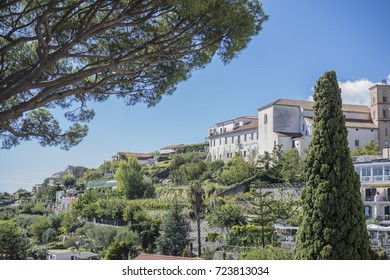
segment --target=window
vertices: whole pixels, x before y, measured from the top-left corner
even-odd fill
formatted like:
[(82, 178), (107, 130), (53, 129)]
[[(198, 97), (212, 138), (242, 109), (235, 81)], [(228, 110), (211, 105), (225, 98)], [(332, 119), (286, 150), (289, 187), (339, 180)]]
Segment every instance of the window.
[(232, 140), (232, 144), (234, 144), (234, 137), (232, 137), (231, 140)]
[(245, 159), (247, 156), (247, 152), (245, 151), (243, 152)]
[(215, 146), (215, 140), (213, 140), (213, 146)]
[(295, 148), (295, 140), (292, 140), (292, 148)]
[(251, 133), (251, 140), (254, 140), (254, 133)]
[(359, 139), (355, 139), (355, 145), (356, 147), (359, 146)]
[(387, 221), (390, 215), (390, 206), (386, 206), (384, 208), (385, 218)]
[(276, 146), (276, 141), (274, 141), (274, 146)]
[(244, 142), (248, 141), (247, 140), (247, 134), (244, 134)]
[(256, 151), (254, 148), (252, 151), (252, 158), (254, 159), (256, 156)]
[(220, 137), (219, 141), (219, 145), (223, 144), (222, 143), (222, 139)]
[(227, 141), (227, 137), (225, 137), (225, 144), (227, 144), (228, 140)]
[(222, 133), (222, 128), (220, 128), (220, 133)]
[(237, 138), (237, 142), (239, 145), (241, 141), (240, 140), (240, 135), (238, 135)]
[(386, 127), (385, 130), (385, 136), (388, 136), (388, 132)]
[(387, 97), (384, 93), (383, 98), (383, 102), (387, 102)]
[(370, 218), (371, 216), (371, 211), (372, 213), (371, 206), (365, 206), (364, 210), (365, 212), (365, 216), (366, 218)]
[(386, 118), (387, 116), (387, 110), (385, 109), (383, 109), (383, 117)]
[(265, 114), (264, 117), (264, 124), (267, 124), (267, 114)]
[(222, 155), (220, 153), (219, 158), (222, 159)]
[(383, 178), (383, 166), (373, 166), (373, 172), (374, 180), (382, 180)]
[(260, 133), (256, 132), (256, 137), (257, 141), (259, 138), (259, 134)]

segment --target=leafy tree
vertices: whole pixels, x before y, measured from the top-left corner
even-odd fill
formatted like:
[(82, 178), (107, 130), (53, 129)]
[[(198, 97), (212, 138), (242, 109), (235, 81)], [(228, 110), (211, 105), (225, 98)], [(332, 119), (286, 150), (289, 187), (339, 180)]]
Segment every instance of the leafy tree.
[(142, 211), (142, 207), (132, 201), (129, 201), (126, 205), (123, 211), (123, 220), (130, 223), (134, 223), (135, 221), (135, 217), (138, 212)]
[(158, 252), (164, 255), (181, 256), (188, 242), (189, 226), (185, 219), (185, 217), (182, 212), (182, 210), (178, 203), (174, 203), (173, 207), (169, 211), (166, 216), (162, 224), (162, 233), (157, 239), (156, 243)]
[(117, 234), (118, 229), (117, 228), (98, 225), (92, 224), (85, 224), (84, 226), (76, 230), (79, 234), (82, 233), (86, 235), (89, 239), (93, 241), (93, 247), (105, 250), (115, 241)]
[(224, 170), (221, 175), (221, 180), (224, 184), (229, 185), (236, 184), (240, 183), (246, 179), (250, 178), (257, 174), (258, 172), (254, 162), (250, 161), (245, 161), (241, 154), (237, 153), (226, 165)]
[(37, 242), (43, 244), (41, 243), (45, 243), (49, 240), (46, 239), (52, 239), (53, 235), (53, 232), (55, 233), (55, 229), (52, 229), (53, 231), (45, 232), (49, 229), (51, 229), (51, 226), (50, 220), (46, 217), (41, 216), (35, 221), (30, 225), (30, 230), (32, 235)]
[(155, 217), (151, 217), (146, 211), (137, 211), (133, 216), (132, 221), (129, 227), (129, 229), (135, 232), (140, 236), (142, 249), (148, 252), (152, 252), (155, 248), (157, 239), (160, 235), (160, 228), (161, 220)]
[(39, 189), (35, 196), (36, 196), (37, 199), (42, 202), (50, 201), (54, 202), (56, 199), (56, 192), (60, 190), (61, 188), (58, 186), (49, 186), (51, 187), (47, 187)]
[(17, 227), (14, 221), (0, 221), (0, 260), (20, 260), (27, 259), (27, 253), (30, 246), (29, 241)]
[(217, 182), (222, 172), (225, 165), (224, 161), (222, 160), (216, 160), (209, 163), (208, 163), (206, 172), (203, 174), (201, 179), (205, 180), (210, 179), (215, 182)]
[(135, 257), (136, 255), (136, 251), (134, 245), (131, 241), (114, 241), (110, 246), (108, 249), (107, 253), (105, 256), (105, 260), (127, 260)]
[(73, 174), (68, 174), (64, 175), (61, 179), (61, 180), (62, 186), (63, 184), (66, 188), (73, 187), (75, 184), (77, 179), (76, 178)]
[(235, 225), (245, 225), (247, 222), (243, 212), (243, 209), (238, 205), (232, 203), (228, 203), (214, 209), (206, 218), (208, 222), (209, 226), (224, 229), (228, 232), (230, 232), (231, 227)]
[(202, 162), (186, 164), (181, 166), (180, 165), (180, 170), (182, 170), (183, 178), (184, 182), (190, 182), (199, 179), (206, 170), (207, 168), (207, 166), (205, 162), (201, 161)]
[(76, 231), (76, 229), (83, 226), (83, 222), (81, 221), (80, 220), (78, 214), (77, 216), (77, 211), (74, 211), (73, 209), (70, 211), (68, 211), (64, 214), (61, 225), (61, 231), (66, 234), (71, 233)]
[[(161, 1), (132, 1), (117, 0), (103, 1), (91, 0), (86, 2), (80, 0), (50, 1), (36, 0), (38, 1), (5, 1), (0, 7), (0, 53), (1, 57), (0, 84), (2, 91), (0, 98), (0, 132), (3, 148), (9, 148), (16, 145), (21, 141), (36, 138), (43, 145), (59, 145), (63, 148), (67, 149), (76, 144), (87, 134), (87, 127), (79, 123), (90, 121), (94, 116), (94, 111), (87, 108), (87, 102), (105, 100), (111, 95), (123, 97), (128, 105), (144, 102), (151, 106), (156, 104), (164, 94), (171, 94), (179, 82), (188, 79), (192, 70), (202, 68), (217, 54), (226, 63), (235, 57), (261, 29), (263, 22), (267, 19), (258, 0), (226, 1), (222, 0), (194, 1), (179, 0)], [(65, 132), (49, 110), (57, 107), (69, 110), (64, 115), (69, 121), (75, 123)]]
[(198, 250), (198, 255), (200, 258), (201, 254), (201, 228), (200, 224), (201, 220), (201, 215), (203, 214), (203, 210), (205, 195), (205, 193), (200, 183), (199, 182), (195, 182), (190, 186), (189, 193), (189, 197), (191, 209), (193, 210), (197, 223), (197, 228)]
[(351, 151), (351, 156), (355, 156), (372, 155), (379, 155), (382, 153), (379, 151), (379, 147), (377, 143), (375, 142), (368, 142), (362, 149), (360, 146), (355, 149), (356, 150)]
[(303, 168), (304, 164), (299, 155), (298, 151), (295, 149), (290, 149), (290, 150), (283, 153), (280, 159), (280, 175), (282, 180), (286, 183), (295, 183), (302, 182), (303, 180)]
[(58, 235), (55, 229), (51, 227), (48, 227), (43, 233), (41, 237), (42, 240), (41, 240), (43, 244), (46, 244), (51, 242), (55, 240)]
[(102, 198), (93, 204), (97, 205), (94, 207), (95, 213), (95, 217), (104, 220), (107, 222), (115, 221), (115, 225), (122, 225), (123, 223), (124, 210), (127, 204), (125, 199), (121, 198), (111, 198), (107, 199), (107, 198), (102, 199)]
[(88, 182), (89, 181), (102, 179), (104, 176), (104, 174), (102, 170), (100, 169), (88, 169), (90, 170), (85, 171), (82, 178), (84, 182)]
[(114, 177), (117, 183), (116, 192), (125, 197), (129, 199), (136, 199), (143, 198), (146, 188), (143, 182), (142, 167), (135, 157), (129, 157), (128, 162), (124, 161), (121, 162), (117, 171)]
[(364, 214), (364, 208), (360, 192), (360, 183), (358, 175), (355, 173), (348, 146), (347, 133), (344, 116), (341, 108), (342, 104), (341, 97), (335, 71), (329, 71), (318, 79), (315, 87), (314, 102), (314, 131), (312, 140), (309, 147), (305, 177), (306, 181), (301, 197), (303, 218), (299, 228), (296, 255), (296, 259), (370, 259), (370, 248)]
[(261, 173), (265, 180), (272, 182), (280, 182), (281, 180), (281, 160), (283, 156), (282, 145), (277, 145), (273, 147), (272, 153), (270, 153), (266, 151), (263, 155), (259, 156), (257, 161), (258, 165), (257, 165), (260, 173)]

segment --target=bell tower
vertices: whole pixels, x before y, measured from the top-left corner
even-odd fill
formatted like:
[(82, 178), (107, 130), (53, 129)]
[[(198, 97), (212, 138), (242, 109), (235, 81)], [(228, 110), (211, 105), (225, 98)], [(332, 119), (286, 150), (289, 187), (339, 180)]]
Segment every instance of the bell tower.
[(371, 108), (371, 116), (374, 123), (378, 128), (378, 144), (380, 149), (386, 148), (390, 147), (390, 85), (384, 83), (380, 85), (375, 85), (370, 88)]

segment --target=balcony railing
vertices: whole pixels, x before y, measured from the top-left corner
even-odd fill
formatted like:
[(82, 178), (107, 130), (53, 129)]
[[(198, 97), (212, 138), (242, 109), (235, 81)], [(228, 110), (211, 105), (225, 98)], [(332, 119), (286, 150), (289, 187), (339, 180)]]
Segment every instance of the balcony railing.
[(378, 215), (377, 217), (379, 221), (389, 221), (390, 219), (390, 215)]
[(375, 176), (361, 176), (360, 179), (362, 183), (368, 183), (381, 182), (390, 181), (390, 175), (379, 175)]
[(364, 201), (390, 201), (390, 197), (385, 195), (375, 195), (377, 196), (373, 195), (371, 196), (369, 195), (365, 195), (364, 197)]

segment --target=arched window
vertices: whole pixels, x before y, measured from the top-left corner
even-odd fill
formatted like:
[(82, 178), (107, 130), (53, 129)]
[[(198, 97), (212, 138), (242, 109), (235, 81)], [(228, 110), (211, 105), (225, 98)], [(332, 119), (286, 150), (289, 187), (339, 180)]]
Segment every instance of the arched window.
[(264, 116), (264, 124), (267, 124), (267, 118), (268, 118), (266, 113)]

